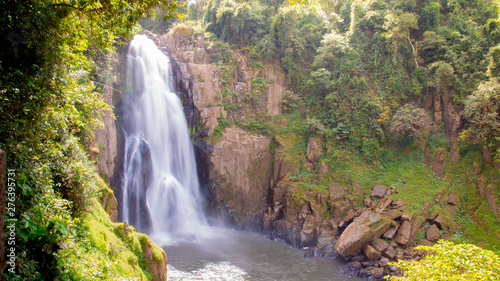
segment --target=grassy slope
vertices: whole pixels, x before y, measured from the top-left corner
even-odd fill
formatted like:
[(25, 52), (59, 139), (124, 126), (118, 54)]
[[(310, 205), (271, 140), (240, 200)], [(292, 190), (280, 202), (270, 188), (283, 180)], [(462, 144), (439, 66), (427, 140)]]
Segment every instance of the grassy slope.
[[(422, 214), (430, 218), (440, 213), (445, 219), (445, 223), (449, 226), (449, 231), (441, 231), (442, 235), (456, 242), (469, 242), (496, 251), (500, 250), (500, 223), (486, 199), (481, 196), (478, 187), (478, 178), (483, 178), (484, 185), (492, 184), (496, 186), (500, 186), (500, 174), (491, 163), (484, 163), (481, 153), (476, 147), (464, 146), (460, 149), (461, 159), (456, 163), (451, 162), (450, 155), (446, 155), (446, 165), (444, 174), (442, 178), (437, 178), (432, 169), (432, 163), (429, 167), (423, 164), (424, 153), (414, 145), (405, 149), (385, 148), (379, 161), (374, 164), (368, 164), (356, 154), (351, 151), (340, 148), (325, 137), (325, 145), (323, 154), (320, 160), (329, 163), (329, 173), (325, 175), (320, 175), (316, 172), (318, 167), (314, 167), (310, 172), (303, 164), (297, 177), (301, 182), (300, 186), (306, 189), (311, 188), (321, 190), (327, 188), (329, 183), (334, 182), (350, 185), (351, 179), (361, 184), (362, 194), (352, 194), (361, 207), (364, 198), (368, 198), (375, 184), (393, 185), (401, 192), (390, 195), (393, 200), (402, 200), (406, 202), (406, 212), (415, 217), (424, 211), (424, 203), (429, 203), (427, 213)], [(293, 122), (287, 123), (288, 127), (276, 128), (276, 140), (285, 145), (286, 153), (297, 162), (305, 163), (306, 159), (307, 139), (290, 132)], [(447, 147), (447, 140), (442, 134), (429, 137), (426, 147), (430, 149), (431, 161), (434, 150), (438, 147)], [(458, 194), (460, 198), (460, 206), (455, 210), (448, 205), (447, 201), (450, 193)], [(481, 172), (478, 177), (474, 172), (474, 162), (481, 167)], [(424, 238), (424, 233), (420, 233), (416, 240)]]

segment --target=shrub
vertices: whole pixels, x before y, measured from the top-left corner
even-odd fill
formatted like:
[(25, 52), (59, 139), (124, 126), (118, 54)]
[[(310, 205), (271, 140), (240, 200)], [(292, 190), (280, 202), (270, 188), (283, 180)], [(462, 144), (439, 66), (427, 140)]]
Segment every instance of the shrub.
[(408, 261), (402, 260), (391, 264), (401, 268), (404, 272), (402, 277), (387, 276), (386, 279), (391, 280), (500, 280), (500, 257), (491, 251), (476, 246), (471, 244), (455, 244), (451, 242), (441, 240), (433, 246), (418, 246), (417, 249), (425, 250), (434, 254), (428, 255), (425, 259), (418, 261)]

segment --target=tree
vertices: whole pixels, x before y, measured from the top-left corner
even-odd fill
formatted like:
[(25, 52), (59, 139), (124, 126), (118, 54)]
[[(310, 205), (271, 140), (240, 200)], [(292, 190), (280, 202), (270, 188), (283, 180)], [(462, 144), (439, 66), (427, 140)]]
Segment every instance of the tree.
[(473, 94), (468, 97), (465, 103), (464, 116), (471, 125), (461, 133), (461, 139), (477, 144), (481, 144), (491, 145), (500, 135), (500, 84), (496, 78), (493, 78), (489, 81), (481, 84)]
[(403, 269), (403, 277), (388, 276), (384, 278), (392, 281), (401, 280), (462, 280), (500, 280), (500, 257), (491, 251), (469, 244), (462, 244), (456, 245), (451, 242), (441, 240), (433, 246), (418, 246), (415, 248), (432, 253), (426, 256), (425, 259), (418, 261), (411, 261), (401, 260), (391, 264)]
[(422, 138), (426, 136), (430, 131), (432, 123), (431, 119), (424, 109), (418, 108), (414, 104), (410, 103), (400, 108), (396, 113), (392, 119), (390, 125), (390, 131), (394, 134), (396, 138), (400, 138), (405, 136), (409, 137)]

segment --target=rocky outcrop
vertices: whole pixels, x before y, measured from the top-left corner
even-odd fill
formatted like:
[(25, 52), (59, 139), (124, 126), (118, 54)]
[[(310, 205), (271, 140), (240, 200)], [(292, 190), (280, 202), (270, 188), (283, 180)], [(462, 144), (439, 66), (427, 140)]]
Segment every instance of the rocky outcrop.
[(443, 175), (446, 163), (446, 149), (442, 147), (438, 147), (440, 148), (436, 148), (432, 164), (432, 168), (437, 177), (442, 177)]
[(259, 225), (267, 209), (268, 196), (272, 171), (272, 155), (269, 149), (270, 141), (268, 137), (250, 134), (235, 125), (223, 131), (222, 140), (214, 145), (214, 151), (212, 157), (213, 167), (210, 174), (210, 177), (218, 188), (216, 199), (218, 206), (224, 206), (237, 224), (242, 225), (248, 224)]
[(166, 272), (167, 274), (167, 258), (165, 252), (159, 248), (155, 245), (153, 243), (147, 236), (142, 236), (140, 240), (142, 252), (142, 255), (146, 262), (147, 269), (152, 275), (154, 281), (166, 281), (167, 279)]
[[(114, 117), (111, 111), (104, 111), (103, 119), (104, 127), (100, 129), (97, 129), (93, 132), (95, 137), (90, 147), (91, 157), (95, 159), (100, 173), (102, 177), (108, 180), (114, 176), (117, 170), (115, 165), (120, 162), (117, 161), (118, 149), (118, 135)], [(106, 83), (103, 87), (103, 101), (112, 108), (116, 102), (113, 98), (113, 83)]]
[[(249, 59), (248, 55), (237, 51), (232, 52), (237, 62), (233, 65), (229, 66), (224, 65), (224, 61), (217, 56), (220, 51), (218, 46), (205, 37), (204, 33), (197, 33), (190, 27), (178, 26), (169, 33), (158, 38), (158, 44), (164, 47), (169, 54), (173, 63), (177, 82), (181, 91), (185, 92), (196, 105), (205, 124), (209, 129), (209, 134), (213, 133), (214, 129), (219, 124), (218, 119), (221, 115), (226, 118), (242, 121), (247, 121), (255, 118), (255, 114), (266, 113), (273, 116), (281, 113), (281, 100), (282, 94), (285, 90), (285, 75), (278, 61), (262, 62), (261, 67), (257, 67)], [(253, 86), (255, 77), (265, 84), (263, 91), (256, 92)], [(249, 95), (258, 99), (258, 106), (248, 107), (252, 102), (247, 100)], [(227, 90), (237, 94), (237, 95), (224, 96)], [(222, 77), (223, 69), (227, 75)]]
[(446, 88), (442, 96), (443, 112), (444, 129), (444, 133), (449, 137), (450, 141), (450, 154), (452, 162), (455, 163), (461, 158), (458, 151), (458, 139), (461, 126), (461, 116), (454, 107), (450, 91)]
[(116, 197), (115, 198), (114, 193), (111, 189), (107, 188), (106, 188), (103, 195), (101, 197), (101, 205), (104, 210), (108, 213), (112, 222), (117, 222), (118, 214), (118, 209), (117, 211), (118, 203)]

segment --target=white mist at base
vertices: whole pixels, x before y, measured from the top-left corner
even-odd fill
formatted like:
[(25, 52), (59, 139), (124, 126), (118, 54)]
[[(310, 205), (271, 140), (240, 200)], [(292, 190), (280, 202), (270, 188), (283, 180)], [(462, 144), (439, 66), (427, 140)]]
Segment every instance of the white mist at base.
[(169, 281), (196, 280), (207, 280), (230, 281), (241, 281), (248, 280), (248, 274), (242, 269), (234, 265), (229, 262), (221, 262), (217, 263), (211, 263), (207, 264), (204, 268), (189, 272), (182, 271), (177, 269), (171, 265), (167, 265), (167, 275)]
[(122, 219), (139, 230), (150, 234), (153, 240), (162, 240), (162, 245), (173, 239), (196, 239), (208, 225), (201, 209), (202, 201), (196, 168), (194, 153), (180, 99), (173, 91), (171, 64), (169, 60), (157, 47), (154, 42), (145, 36), (136, 35), (130, 45), (127, 58), (126, 92), (123, 99), (125, 111), (121, 121), (125, 134), (125, 151), (122, 181)]

